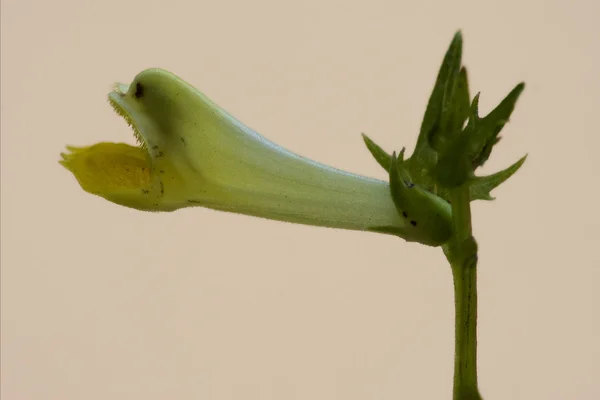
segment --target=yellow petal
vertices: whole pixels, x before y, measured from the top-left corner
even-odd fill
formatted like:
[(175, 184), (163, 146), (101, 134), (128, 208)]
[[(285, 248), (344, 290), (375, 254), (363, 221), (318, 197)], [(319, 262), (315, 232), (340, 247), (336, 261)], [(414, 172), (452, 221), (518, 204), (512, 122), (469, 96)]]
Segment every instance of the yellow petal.
[(151, 200), (149, 194), (151, 188), (150, 169), (150, 164), (147, 152), (140, 148), (121, 143), (110, 143), (104, 142), (86, 147), (78, 147), (66, 146), (70, 153), (62, 153), (61, 164), (74, 174), (82, 188), (88, 192), (105, 198), (116, 203), (127, 206), (145, 209), (151, 207)]

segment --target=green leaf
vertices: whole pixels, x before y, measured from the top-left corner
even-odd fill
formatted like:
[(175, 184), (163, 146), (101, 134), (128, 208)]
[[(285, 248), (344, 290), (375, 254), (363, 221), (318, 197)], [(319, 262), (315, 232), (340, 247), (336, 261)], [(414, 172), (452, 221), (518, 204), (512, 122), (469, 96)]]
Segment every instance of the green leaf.
[[(444, 95), (442, 101), (442, 110), (440, 118), (440, 122), (439, 131), (434, 135), (430, 137), (430, 143), (431, 147), (437, 150), (441, 149), (444, 144), (456, 133), (462, 131), (462, 125), (455, 129), (455, 127), (462, 116), (457, 114), (463, 105), (456, 96), (457, 94), (461, 97), (460, 100), (464, 100), (464, 96), (461, 80), (461, 66), (462, 42), (461, 47), (457, 50), (457, 54), (454, 54), (454, 58), (451, 62), (447, 76), (447, 80), (444, 87)], [(467, 108), (469, 105), (469, 99), (467, 98)], [(457, 90), (461, 85), (461, 91)], [(467, 78), (465, 73), (464, 78)]]
[(467, 132), (463, 132), (454, 139), (445, 149), (441, 155), (438, 162), (433, 170), (433, 175), (435, 182), (444, 188), (451, 189), (461, 186), (471, 178), (473, 174), (473, 170), (468, 151), (469, 147), (469, 136)]
[(404, 163), (404, 167), (411, 175), (414, 182), (419, 184), (423, 188), (435, 194), (440, 194), (440, 188), (432, 175), (439, 158), (439, 152), (446, 148), (453, 137), (460, 133), (464, 124), (470, 113), (469, 89), (466, 68), (461, 68), (462, 46), (462, 36), (460, 30), (455, 35), (445, 55), (438, 73), (424, 116), (416, 146), (410, 158)]
[(461, 65), (462, 51), (462, 35), (460, 31), (457, 31), (446, 53), (438, 73), (437, 79), (427, 105), (417, 142), (417, 149), (427, 144), (433, 148), (436, 149), (440, 141), (439, 135), (441, 130), (447, 128), (449, 122), (454, 111), (453, 102)]
[(412, 206), (410, 203), (411, 196), (409, 196), (407, 191), (415, 184), (407, 180), (406, 171), (403, 167), (405, 149), (403, 148), (397, 157), (395, 151), (391, 157), (390, 171), (389, 169), (390, 189), (392, 198), (399, 212), (403, 211)]
[(432, 176), (435, 182), (443, 188), (450, 189), (458, 187), (468, 181), (473, 175), (472, 158), (470, 154), (472, 136), (472, 132), (476, 131), (480, 126), (480, 120), (478, 114), (479, 93), (474, 98), (470, 106), (469, 111), (470, 116), (469, 122), (463, 131), (455, 135), (450, 143), (448, 143), (440, 153), (438, 161), (432, 170)]
[(495, 144), (499, 141), (498, 135), (514, 110), (516, 102), (524, 88), (524, 84), (520, 83), (508, 94), (496, 108), (483, 118), (479, 117), (478, 112), (479, 94), (475, 96), (471, 105), (471, 116), (467, 125), (462, 133), (454, 136), (452, 140), (442, 151), (438, 162), (433, 171), (434, 180), (443, 187), (450, 189), (455, 188), (463, 184), (473, 176), (473, 172), (487, 161)]
[(469, 93), (469, 89), (467, 72), (465, 67), (462, 66), (458, 79), (454, 97), (454, 112), (452, 122), (449, 128), (450, 131), (455, 132), (461, 132), (465, 123), (469, 117), (471, 112), (471, 101)]
[(363, 132), (362, 136), (365, 143), (367, 147), (371, 154), (379, 164), (383, 168), (388, 172), (390, 167), (392, 156), (386, 152), (366, 135)]
[[(467, 70), (461, 65), (462, 47), (462, 36), (459, 30), (455, 35), (445, 54), (427, 105), (416, 146), (411, 156), (401, 163), (401, 169), (408, 180), (430, 195), (450, 201), (450, 190), (468, 182), (471, 194), (471, 200), (493, 200), (489, 192), (514, 174), (524, 160), (506, 169), (488, 177), (476, 177), (474, 172), (488, 160), (494, 147), (500, 140), (499, 134), (511, 116), (517, 101), (524, 88), (524, 84), (520, 83), (487, 115), (483, 118), (479, 116), (479, 92), (471, 101)], [(386, 171), (391, 172), (390, 167), (392, 157), (363, 133), (363, 139), (371, 154)]]
[(495, 200), (489, 193), (494, 189), (502, 184), (519, 170), (526, 160), (527, 156), (526, 155), (504, 170), (487, 176), (475, 177), (471, 182), (470, 189), (471, 197), (471, 201), (478, 200)]
[(508, 121), (515, 107), (516, 102), (523, 91), (525, 86), (524, 83), (520, 83), (505, 97), (499, 105), (486, 116), (480, 119), (475, 113), (475, 124), (469, 130), (469, 151), (472, 155), (473, 170), (480, 167), (487, 161), (491, 153), (493, 146), (499, 142), (498, 135)]

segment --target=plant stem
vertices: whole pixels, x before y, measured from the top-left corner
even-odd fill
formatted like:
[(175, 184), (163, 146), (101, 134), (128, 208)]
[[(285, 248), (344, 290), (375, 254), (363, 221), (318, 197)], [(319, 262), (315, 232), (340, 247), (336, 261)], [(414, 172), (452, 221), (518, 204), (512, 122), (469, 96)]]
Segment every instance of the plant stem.
[(477, 303), (476, 272), (476, 260), (468, 265), (458, 265), (452, 266), (452, 270), (454, 282), (455, 304), (455, 350), (453, 399), (457, 400), (470, 399), (481, 399), (478, 389), (477, 376)]
[(470, 200), (469, 186), (466, 184), (461, 187), (454, 189), (451, 193), (454, 235), (449, 245), (443, 248), (451, 265), (454, 284), (455, 306), (455, 352), (453, 400), (482, 400), (478, 390), (477, 373), (477, 267), (477, 245), (472, 235)]
[(466, 184), (463, 186), (453, 190), (451, 194), (453, 219), (454, 237), (455, 244), (459, 246), (463, 242), (472, 236), (471, 213), (470, 204), (469, 186)]

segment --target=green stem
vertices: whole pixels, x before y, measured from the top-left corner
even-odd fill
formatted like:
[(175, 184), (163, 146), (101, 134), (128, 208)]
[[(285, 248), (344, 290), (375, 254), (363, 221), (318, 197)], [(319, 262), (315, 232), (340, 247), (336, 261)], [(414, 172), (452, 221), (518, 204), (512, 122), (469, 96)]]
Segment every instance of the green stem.
[(478, 389), (477, 376), (477, 303), (476, 272), (476, 260), (466, 265), (452, 265), (452, 270), (454, 282), (455, 304), (455, 350), (453, 399), (458, 400), (469, 399), (481, 399)]
[(468, 184), (453, 190), (451, 194), (452, 212), (453, 218), (454, 238), (455, 244), (459, 246), (463, 242), (471, 237), (472, 237), (471, 212), (470, 205), (470, 193)]
[(477, 378), (477, 285), (477, 245), (472, 235), (469, 187), (466, 183), (465, 185), (453, 190), (451, 195), (452, 205), (454, 235), (452, 241), (444, 249), (451, 265), (454, 283), (455, 305), (455, 354), (453, 400), (480, 400)]

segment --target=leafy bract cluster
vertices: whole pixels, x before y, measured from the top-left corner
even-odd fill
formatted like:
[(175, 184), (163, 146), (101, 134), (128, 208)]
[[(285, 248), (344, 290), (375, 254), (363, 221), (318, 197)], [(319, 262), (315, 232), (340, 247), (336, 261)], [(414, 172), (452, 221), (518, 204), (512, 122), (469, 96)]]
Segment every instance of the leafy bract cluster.
[[(524, 83), (519, 83), (487, 116), (481, 117), (478, 110), (479, 92), (471, 101), (466, 68), (461, 65), (463, 41), (460, 30), (455, 35), (445, 55), (432, 92), (427, 105), (416, 146), (410, 158), (403, 160), (404, 147), (399, 158), (386, 152), (367, 136), (363, 134), (363, 138), (369, 150), (378, 163), (390, 174), (390, 187), (416, 185), (450, 202), (450, 190), (465, 185), (469, 186), (470, 200), (494, 200), (490, 192), (516, 173), (526, 160), (526, 155), (508, 168), (487, 176), (476, 176), (474, 171), (487, 161), (493, 148), (500, 139), (500, 133), (508, 121), (518, 99), (524, 88)], [(400, 170), (392, 171), (391, 166), (395, 166)]]

